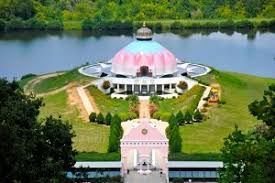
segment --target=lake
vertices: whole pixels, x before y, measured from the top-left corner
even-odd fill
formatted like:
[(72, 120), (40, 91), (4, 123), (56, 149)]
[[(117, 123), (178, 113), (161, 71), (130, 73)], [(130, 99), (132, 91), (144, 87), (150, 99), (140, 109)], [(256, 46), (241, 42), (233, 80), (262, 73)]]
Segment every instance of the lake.
[[(76, 31), (49, 32), (31, 31), (25, 31), (23, 32), (18, 32), (0, 33), (0, 77), (5, 77), (9, 79), (17, 78), (18, 79), (23, 75), (29, 73), (41, 74), (63, 70), (67, 70), (86, 63), (94, 63), (111, 59), (115, 53), (135, 39), (131, 32), (115, 32), (99, 33)], [(242, 31), (238, 32), (234, 31), (229, 32), (211, 31), (200, 31), (184, 31), (171, 33), (171, 32), (156, 33), (153, 38), (174, 53), (177, 58), (187, 61), (212, 66), (218, 69), (275, 78), (275, 33), (268, 31), (256, 31), (250, 32)]]

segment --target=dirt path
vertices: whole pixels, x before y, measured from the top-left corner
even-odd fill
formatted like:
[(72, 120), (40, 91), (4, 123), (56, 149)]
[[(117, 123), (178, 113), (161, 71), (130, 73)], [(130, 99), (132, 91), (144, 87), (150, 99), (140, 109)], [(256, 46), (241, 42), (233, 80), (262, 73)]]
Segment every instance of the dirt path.
[(66, 72), (59, 72), (55, 73), (52, 73), (39, 76), (31, 80), (25, 85), (23, 89), (25, 93), (30, 94), (32, 91), (33, 93), (33, 90), (36, 84), (37, 84), (43, 80), (49, 78), (61, 75), (65, 73)]
[(139, 109), (139, 114), (140, 118), (150, 118), (149, 102), (148, 100), (147, 100), (140, 100)]
[(80, 115), (81, 119), (83, 119), (85, 121), (89, 121), (89, 115), (86, 110), (81, 99), (79, 95), (76, 87), (71, 87), (66, 90), (66, 91), (68, 95), (68, 101), (67, 101), (70, 106), (75, 106), (80, 111)]
[(93, 107), (94, 111), (92, 112), (96, 112), (98, 115), (100, 112), (100, 111), (97, 106), (95, 101), (94, 98), (86, 88), (85, 91), (85, 92), (90, 102)]

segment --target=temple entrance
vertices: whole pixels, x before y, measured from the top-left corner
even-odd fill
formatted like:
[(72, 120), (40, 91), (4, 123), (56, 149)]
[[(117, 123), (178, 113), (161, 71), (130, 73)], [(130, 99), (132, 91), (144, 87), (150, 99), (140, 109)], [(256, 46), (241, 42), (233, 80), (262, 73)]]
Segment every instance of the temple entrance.
[(139, 72), (137, 72), (137, 77), (147, 77), (145, 76), (149, 77), (152, 77), (152, 71), (151, 73), (148, 66), (141, 66), (139, 70)]

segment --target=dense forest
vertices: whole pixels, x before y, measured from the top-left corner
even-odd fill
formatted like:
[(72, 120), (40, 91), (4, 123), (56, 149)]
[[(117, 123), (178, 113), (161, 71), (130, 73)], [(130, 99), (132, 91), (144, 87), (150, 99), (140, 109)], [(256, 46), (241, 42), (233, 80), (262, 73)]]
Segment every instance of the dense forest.
[(169, 20), (188, 19), (192, 20), (211, 19), (230, 19), (265, 18), (275, 18), (275, 0), (0, 0), (0, 29), (4, 29), (6, 25), (7, 29), (18, 28), (43, 28), (43, 26), (47, 26), (49, 28), (55, 28), (62, 27), (64, 22), (81, 22), (89, 20), (98, 22), (107, 21), (120, 21), (129, 22), (138, 21)]

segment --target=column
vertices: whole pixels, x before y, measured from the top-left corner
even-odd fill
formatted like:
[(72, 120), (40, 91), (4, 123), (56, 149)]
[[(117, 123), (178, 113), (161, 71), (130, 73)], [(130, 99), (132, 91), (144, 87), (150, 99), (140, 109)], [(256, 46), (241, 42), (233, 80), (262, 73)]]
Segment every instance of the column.
[(162, 93), (164, 90), (164, 84), (162, 84)]
[(147, 93), (150, 93), (149, 85), (147, 83), (146, 87), (147, 85)]
[(132, 91), (134, 95), (134, 85), (132, 83)]

